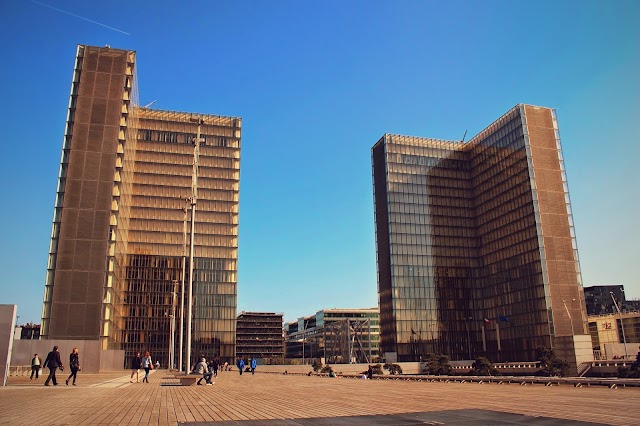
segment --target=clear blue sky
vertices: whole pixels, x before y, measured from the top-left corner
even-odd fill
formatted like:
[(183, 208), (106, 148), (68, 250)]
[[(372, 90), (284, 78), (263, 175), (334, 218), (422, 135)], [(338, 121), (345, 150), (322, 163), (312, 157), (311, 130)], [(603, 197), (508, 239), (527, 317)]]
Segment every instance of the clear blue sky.
[(39, 1), (68, 13), (28, 0), (0, 0), (1, 120), (3, 153), (0, 264), (0, 303), (17, 303), (21, 322), (39, 322), (57, 176), (75, 53), (77, 43), (137, 50), (140, 99), (143, 104), (157, 99), (157, 108), (243, 117), (238, 310), (283, 312), (287, 321), (330, 307), (369, 307), (377, 305), (377, 295), (370, 148), (386, 132), (458, 140), (467, 129), (472, 136), (519, 102), (557, 108), (585, 285), (624, 284), (629, 297), (640, 297), (638, 272), (640, 147), (640, 1), (320, 1)]

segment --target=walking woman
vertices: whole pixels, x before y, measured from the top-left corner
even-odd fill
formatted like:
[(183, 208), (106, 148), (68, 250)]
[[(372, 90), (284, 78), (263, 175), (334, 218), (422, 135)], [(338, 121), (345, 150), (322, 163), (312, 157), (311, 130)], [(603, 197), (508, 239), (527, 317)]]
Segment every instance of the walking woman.
[(136, 351), (135, 356), (132, 358), (131, 363), (131, 367), (132, 371), (131, 374), (130, 383), (133, 383), (133, 377), (135, 373), (136, 378), (136, 382), (139, 383), (139, 369), (141, 368), (142, 360), (140, 356), (140, 352)]
[(149, 351), (146, 351), (144, 356), (142, 360), (142, 367), (144, 368), (145, 372), (145, 376), (143, 379), (143, 383), (149, 383), (148, 378), (149, 373), (152, 368), (153, 370), (153, 364)]
[(76, 386), (76, 379), (77, 373), (80, 369), (79, 357), (78, 348), (74, 348), (72, 352), (69, 357), (69, 362), (71, 373), (66, 380), (66, 385), (68, 385), (71, 378), (73, 378), (72, 385)]

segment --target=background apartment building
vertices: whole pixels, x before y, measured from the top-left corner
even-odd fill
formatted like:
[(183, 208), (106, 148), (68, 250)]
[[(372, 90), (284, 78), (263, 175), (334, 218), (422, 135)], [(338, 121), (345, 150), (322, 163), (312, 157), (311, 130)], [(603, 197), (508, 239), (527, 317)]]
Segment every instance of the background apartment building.
[(201, 135), (194, 245), (194, 307), (192, 321), (193, 358), (203, 353), (231, 360), (235, 353), (235, 328), (237, 296), (238, 214), (241, 119), (214, 115), (163, 111), (138, 106), (136, 75), (136, 52), (80, 45), (77, 51), (55, 205), (43, 308), (42, 338), (100, 340), (103, 349), (125, 349), (125, 361), (136, 351), (149, 350), (162, 365), (168, 365), (172, 317), (180, 324), (182, 278), (188, 283), (188, 236), (191, 230), (189, 217), (195, 142), (199, 123)]
[(261, 360), (258, 362), (280, 363), (284, 363), (283, 313), (269, 313), (247, 312), (242, 311), (237, 317), (236, 334), (236, 355), (245, 359), (254, 358)]
[(335, 308), (322, 310), (313, 315), (301, 318), (285, 325), (286, 352), (286, 358), (299, 358), (305, 363), (309, 363), (314, 359), (321, 359), (323, 363), (365, 363), (374, 362), (379, 356), (379, 312), (377, 308), (349, 309), (341, 309)]

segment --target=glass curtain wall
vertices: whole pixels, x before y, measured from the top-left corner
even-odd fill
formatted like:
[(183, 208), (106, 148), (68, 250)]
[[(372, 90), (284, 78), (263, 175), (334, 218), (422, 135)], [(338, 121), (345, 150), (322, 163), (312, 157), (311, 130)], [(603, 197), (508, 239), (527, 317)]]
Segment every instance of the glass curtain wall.
[(495, 361), (534, 359), (536, 347), (554, 345), (555, 331), (561, 321), (563, 333), (570, 333), (570, 320), (561, 317), (562, 299), (572, 297), (577, 301), (571, 309), (578, 334), (586, 333), (581, 306), (579, 270), (573, 225), (555, 115), (551, 109), (517, 105), (467, 143), (387, 134), (372, 149), (382, 352), (396, 352), (398, 361), (417, 361), (425, 353), (445, 353), (456, 359), (472, 359), (483, 354)]
[[(138, 112), (138, 128), (134, 178), (128, 237), (127, 278), (127, 292), (124, 316), (127, 324), (123, 343), (127, 360), (133, 352), (148, 350), (163, 365), (169, 365), (169, 347), (174, 288), (178, 296), (176, 314), (176, 360), (179, 346), (180, 301), (183, 261), (185, 253), (185, 316), (189, 277), (188, 252), (189, 242), (184, 240), (184, 207), (190, 213), (188, 200), (191, 196), (194, 142), (198, 127), (191, 119), (202, 118), (198, 194), (195, 221), (192, 342), (192, 357), (219, 355), (223, 360), (232, 361), (235, 354), (235, 328), (237, 297), (237, 257), (240, 144), (241, 120), (237, 118), (156, 110), (140, 108)], [(190, 235), (190, 217), (187, 215), (187, 239)]]

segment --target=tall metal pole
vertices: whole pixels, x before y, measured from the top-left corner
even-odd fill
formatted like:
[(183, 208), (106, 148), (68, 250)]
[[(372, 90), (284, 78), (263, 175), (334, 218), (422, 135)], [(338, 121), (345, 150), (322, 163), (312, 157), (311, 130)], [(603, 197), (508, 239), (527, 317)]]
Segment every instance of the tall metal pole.
[(184, 213), (183, 232), (182, 268), (181, 289), (180, 321), (179, 346), (179, 371), (184, 371), (183, 357), (184, 351), (183, 345), (184, 339), (184, 310), (185, 288), (186, 253), (187, 235), (187, 214), (188, 210), (185, 203), (185, 205), (183, 208)]
[(628, 359), (627, 346), (625, 333), (624, 328), (622, 315), (620, 309), (614, 296), (613, 292), (609, 292), (613, 300), (616, 309), (619, 315), (620, 319), (620, 324), (622, 332), (625, 351), (625, 357), (626, 361)]
[(191, 365), (192, 322), (193, 308), (193, 282), (194, 260), (195, 219), (197, 196), (197, 185), (199, 161), (199, 153), (200, 139), (202, 119), (191, 119), (192, 122), (197, 122), (197, 135), (195, 140), (194, 155), (192, 178), (191, 216), (191, 232), (189, 262), (189, 275), (187, 325), (187, 352), (186, 359), (188, 371), (190, 371)]
[(173, 282), (173, 289), (172, 296), (173, 294), (172, 303), (171, 324), (170, 347), (170, 358), (168, 367), (171, 369), (175, 369), (175, 343), (176, 309), (176, 300), (177, 298), (176, 287), (179, 281), (175, 280)]
[(304, 366), (305, 362), (305, 337), (306, 323), (303, 318), (303, 325), (302, 344), (302, 363)]
[[(574, 330), (572, 318), (565, 301), (566, 300), (562, 300), (563, 304), (568, 315), (570, 320), (571, 328), (571, 333), (573, 337), (575, 335)], [(576, 300), (574, 299), (573, 299), (571, 300)]]
[(471, 359), (471, 353), (470, 336), (470, 332), (469, 327), (468, 320), (471, 320), (471, 317), (464, 319), (464, 322), (467, 333), (468, 355), (470, 361)]

